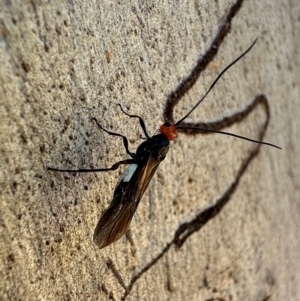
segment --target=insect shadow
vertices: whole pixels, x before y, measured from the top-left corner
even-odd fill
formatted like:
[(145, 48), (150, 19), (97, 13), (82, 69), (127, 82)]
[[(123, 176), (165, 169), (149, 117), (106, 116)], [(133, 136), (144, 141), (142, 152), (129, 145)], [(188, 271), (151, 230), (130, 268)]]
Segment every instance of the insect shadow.
[[(262, 144), (256, 144), (256, 147), (249, 151), (248, 156), (241, 164), (235, 178), (221, 197), (213, 205), (194, 216), (194, 218), (188, 222), (184, 223), (179, 223), (180, 225), (175, 232), (172, 240), (166, 244), (162, 250), (140, 269), (140, 271), (133, 275), (128, 285), (125, 285), (121, 276), (116, 269), (112, 270), (120, 286), (124, 288), (125, 292), (121, 299), (124, 301), (130, 293), (135, 283), (151, 268), (164, 257), (172, 246), (181, 247), (189, 236), (199, 231), (205, 224), (216, 216), (224, 207), (229, 201), (236, 190), (242, 177), (250, 164), (259, 153)], [(189, 73), (185, 79), (177, 87), (174, 91), (169, 94), (163, 114), (165, 122), (174, 123), (173, 112), (175, 106), (180, 102), (187, 91), (192, 88), (199, 77), (200, 73), (205, 70), (208, 65), (214, 58), (218, 51), (220, 46), (227, 35), (230, 31), (231, 27), (231, 22), (239, 11), (244, 1), (242, 0), (237, 0), (230, 8), (219, 26), (219, 30), (214, 36), (210, 45), (206, 52), (199, 58), (194, 68)], [(262, 141), (265, 135), (270, 119), (270, 113), (268, 101), (265, 95), (256, 95), (251, 103), (243, 110), (221, 120), (210, 123), (181, 123), (190, 127), (202, 127), (207, 129), (218, 130), (240, 122), (253, 111), (259, 107), (263, 109), (266, 115), (266, 119), (259, 131), (258, 136), (258, 141)], [(208, 134), (211, 132), (203, 132), (187, 129), (182, 131), (186, 134), (191, 134), (195, 135), (202, 134)]]
[[(258, 134), (256, 147), (250, 151), (248, 156), (241, 164), (235, 178), (221, 197), (211, 206), (194, 216), (194, 218), (188, 222), (181, 224), (175, 232), (172, 240), (166, 244), (159, 254), (147, 263), (131, 279), (128, 285), (125, 284), (117, 269), (114, 267), (113, 262), (108, 262), (108, 268), (111, 269), (121, 287), (126, 291), (120, 300), (125, 300), (130, 293), (136, 281), (140, 278), (164, 256), (169, 250), (173, 246), (181, 247), (189, 236), (200, 230), (207, 222), (215, 217), (229, 201), (239, 184), (240, 180), (251, 162), (258, 154), (270, 120), (270, 112), (268, 102), (265, 95), (256, 95), (251, 103), (243, 110), (221, 120), (209, 123), (188, 123), (181, 119), (180, 128), (175, 126), (175, 133), (173, 128), (166, 125), (174, 125), (173, 111), (176, 106), (182, 99), (186, 92), (190, 90), (198, 79), (200, 75), (217, 54), (220, 46), (230, 30), (232, 20), (242, 6), (243, 0), (237, 0), (230, 9), (220, 25), (217, 33), (211, 43), (207, 51), (200, 57), (195, 66), (188, 75), (167, 98), (163, 115), (165, 122), (162, 129), (170, 132), (170, 135), (176, 135), (177, 130), (186, 134), (209, 134), (216, 131), (220, 131), (224, 128), (240, 122), (254, 110), (258, 107), (262, 107), (266, 115), (266, 119)], [(117, 214), (111, 216), (109, 213), (110, 208), (115, 208), (121, 215), (125, 213), (124, 208), (130, 208), (135, 211), (137, 204), (127, 203), (117, 204), (115, 196), (110, 206), (104, 213), (100, 219), (94, 233), (94, 240), (100, 248), (105, 246), (121, 237), (129, 225), (130, 219), (122, 219), (118, 232), (115, 225), (108, 232), (98, 225), (105, 222), (111, 225), (113, 219), (121, 216)], [(133, 191), (132, 186), (131, 189), (122, 188), (120, 184), (126, 184), (127, 181), (132, 183), (136, 170), (141, 169), (134, 165), (133, 160), (136, 154), (129, 152), (127, 138), (119, 134), (110, 132), (113, 135), (122, 137), (124, 146), (127, 153), (131, 158), (115, 164), (129, 164), (129, 168), (125, 171), (119, 180), (114, 195), (120, 186), (118, 199), (130, 200), (129, 191)], [(138, 118), (145, 134), (147, 136), (143, 121), (139, 116), (133, 115), (125, 112), (129, 117)], [(81, 170), (63, 170), (55, 168), (48, 168), (49, 170), (62, 171), (81, 172)], [(112, 298), (112, 292), (108, 291), (103, 284), (103, 291)], [(163, 151), (157, 151), (156, 155), (163, 159)], [(98, 170), (101, 171), (113, 170), (117, 166), (112, 166), (111, 168)], [(108, 132), (98, 123), (96, 119), (93, 119), (101, 129)], [(168, 146), (162, 144), (158, 145), (163, 149)], [(128, 198), (121, 198), (125, 193)], [(86, 170), (85, 172), (92, 172), (96, 170)], [(155, 172), (147, 169), (148, 173)], [(201, 128), (201, 131), (194, 128)], [(156, 150), (160, 150), (159, 146)], [(152, 159), (156, 156), (152, 155)]]

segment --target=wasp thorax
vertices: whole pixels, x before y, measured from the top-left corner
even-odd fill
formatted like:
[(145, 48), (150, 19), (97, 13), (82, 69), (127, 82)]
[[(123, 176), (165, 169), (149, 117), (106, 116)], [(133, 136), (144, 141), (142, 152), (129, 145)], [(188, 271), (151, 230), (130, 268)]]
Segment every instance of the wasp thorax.
[(177, 135), (177, 131), (175, 125), (168, 122), (167, 122), (160, 126), (160, 133), (165, 135), (168, 139), (168, 140), (172, 141), (172, 140), (176, 139)]

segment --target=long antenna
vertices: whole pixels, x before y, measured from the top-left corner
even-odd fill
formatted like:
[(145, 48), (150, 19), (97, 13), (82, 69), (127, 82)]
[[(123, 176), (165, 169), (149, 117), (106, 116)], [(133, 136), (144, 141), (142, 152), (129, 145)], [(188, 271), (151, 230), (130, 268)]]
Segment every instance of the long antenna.
[(186, 127), (182, 126), (184, 127), (177, 127), (175, 128), (185, 130), (187, 129), (192, 130), (196, 130), (200, 131), (216, 133), (230, 136), (252, 142), (259, 144), (267, 145), (276, 148), (281, 149), (279, 146), (266, 142), (256, 140), (252, 139), (242, 136), (228, 132), (221, 131), (209, 129), (193, 127)]
[(254, 41), (248, 49), (244, 52), (236, 59), (227, 66), (218, 76), (211, 85), (207, 92), (204, 95), (189, 112), (181, 119), (175, 124), (176, 127), (182, 123), (199, 105), (206, 97), (218, 81), (226, 71), (236, 63), (243, 57), (248, 53), (255, 44), (257, 40), (256, 38)]

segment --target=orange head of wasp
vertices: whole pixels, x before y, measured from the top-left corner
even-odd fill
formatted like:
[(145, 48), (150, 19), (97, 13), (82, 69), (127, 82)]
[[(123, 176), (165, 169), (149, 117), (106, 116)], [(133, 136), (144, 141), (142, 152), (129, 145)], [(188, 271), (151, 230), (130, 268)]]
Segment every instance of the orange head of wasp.
[(164, 135), (171, 141), (176, 139), (177, 135), (177, 130), (175, 125), (168, 122), (166, 122), (160, 126), (159, 132)]

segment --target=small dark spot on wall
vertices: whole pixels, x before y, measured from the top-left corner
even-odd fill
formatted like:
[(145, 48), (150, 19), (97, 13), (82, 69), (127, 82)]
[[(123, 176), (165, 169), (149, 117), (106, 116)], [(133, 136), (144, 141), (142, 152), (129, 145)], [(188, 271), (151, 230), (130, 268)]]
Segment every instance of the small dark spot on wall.
[(267, 283), (271, 286), (274, 286), (276, 282), (274, 276), (271, 271), (268, 271), (266, 275), (266, 279)]
[(40, 146), (40, 152), (43, 153), (45, 152), (45, 146), (46, 145), (42, 144)]
[(276, 65), (278, 70), (281, 70), (281, 66), (279, 62), (277, 60), (277, 64)]
[(60, 243), (62, 242), (62, 239), (63, 238), (59, 237), (53, 240), (55, 241), (53, 242)]
[(60, 26), (56, 26), (55, 31), (56, 29), (57, 34), (60, 35), (62, 34), (62, 30)]
[(30, 71), (30, 67), (28, 63), (22, 62), (21, 65), (24, 71), (27, 73)]
[(107, 63), (110, 63), (111, 59), (111, 54), (109, 50), (106, 50), (105, 52)]
[(203, 286), (207, 288), (209, 288), (208, 282), (206, 277), (204, 277), (203, 282)]
[(66, 126), (70, 125), (70, 119), (68, 118), (66, 118), (64, 122)]
[(87, 35), (89, 35), (93, 37), (95, 37), (95, 35), (94, 31), (89, 28), (86, 30)]
[(44, 43), (44, 48), (47, 53), (50, 51), (50, 45), (48, 43)]
[(24, 134), (20, 134), (20, 137), (23, 143), (26, 144), (27, 144), (27, 139)]
[(10, 254), (7, 256), (7, 260), (10, 262), (15, 262), (15, 259), (13, 254)]

